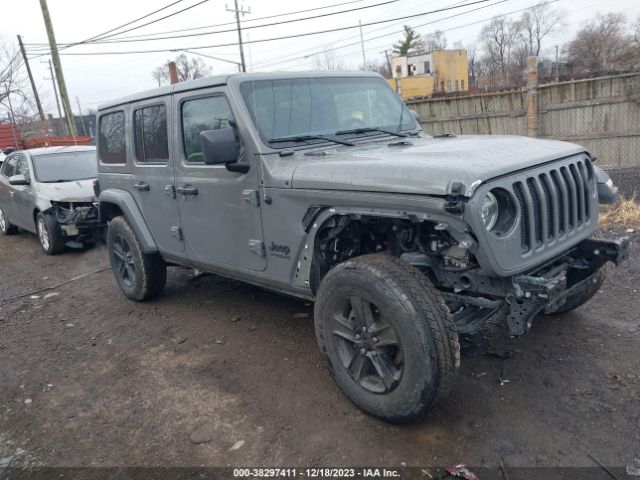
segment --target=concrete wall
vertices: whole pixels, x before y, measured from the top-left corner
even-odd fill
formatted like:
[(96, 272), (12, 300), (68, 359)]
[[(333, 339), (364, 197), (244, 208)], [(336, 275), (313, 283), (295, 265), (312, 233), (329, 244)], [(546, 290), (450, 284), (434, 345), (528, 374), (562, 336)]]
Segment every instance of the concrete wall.
[(403, 77), (399, 79), (388, 79), (387, 81), (395, 91), (399, 80), (402, 98), (411, 98), (428, 96), (432, 94), (434, 90), (434, 78), (431, 76), (412, 76), (408, 77)]
[(450, 51), (448, 50), (444, 51), (433, 51), (431, 54), (432, 69), (435, 77), (435, 87), (437, 92), (443, 92), (443, 86), (446, 93), (468, 91), (468, 67), (467, 54), (466, 50), (456, 50)]
[(504, 92), (407, 101), (409, 107), (419, 112), (425, 131), (431, 134), (449, 133), (460, 134), (494, 134), (527, 135), (527, 112), (532, 109), (528, 102), (533, 94), (537, 99), (535, 116), (539, 137), (569, 141), (583, 145), (599, 158), (599, 164), (618, 167), (640, 166), (640, 73), (622, 75), (541, 85)]
[[(407, 99), (419, 97), (426, 97), (441, 92), (453, 93), (469, 91), (467, 51), (463, 50), (436, 50), (426, 54), (404, 57), (396, 57), (392, 59), (392, 69), (394, 77), (397, 77), (396, 69), (400, 69), (400, 76), (399, 80), (402, 98)], [(397, 78), (388, 80), (393, 89), (397, 91)], [(424, 73), (424, 62), (429, 62), (430, 74)], [(408, 75), (408, 69), (412, 65), (416, 66), (415, 74)]]

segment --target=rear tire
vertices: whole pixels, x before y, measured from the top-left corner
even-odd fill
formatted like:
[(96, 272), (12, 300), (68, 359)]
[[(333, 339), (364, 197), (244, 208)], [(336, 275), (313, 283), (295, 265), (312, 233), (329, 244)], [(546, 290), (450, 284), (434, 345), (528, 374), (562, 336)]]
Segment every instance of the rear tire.
[(545, 313), (551, 315), (555, 315), (569, 312), (581, 306), (592, 298), (600, 289), (606, 278), (606, 268), (602, 267), (593, 275), (587, 289), (581, 292), (568, 297), (565, 302), (565, 303), (554, 309), (546, 311)]
[(319, 288), (315, 305), (315, 327), (318, 343), (331, 375), (342, 390), (357, 406), (372, 415), (390, 422), (406, 422), (421, 416), (449, 391), (457, 375), (460, 361), (460, 351), (457, 333), (450, 313), (439, 292), (421, 272), (400, 259), (384, 254), (373, 254), (350, 259), (332, 269), (324, 278)]
[(136, 301), (144, 301), (158, 296), (164, 289), (166, 283), (167, 273), (166, 263), (159, 254), (144, 254), (135, 234), (124, 217), (118, 216), (109, 222), (107, 237), (107, 246), (110, 262), (117, 282), (123, 293), (129, 298)]
[(36, 217), (36, 230), (40, 244), (45, 254), (50, 255), (56, 255), (65, 250), (65, 242), (62, 233), (56, 220), (52, 215), (42, 213), (38, 213)]
[(11, 224), (5, 214), (2, 208), (0, 208), (0, 233), (4, 235), (11, 235), (17, 233), (17, 227)]

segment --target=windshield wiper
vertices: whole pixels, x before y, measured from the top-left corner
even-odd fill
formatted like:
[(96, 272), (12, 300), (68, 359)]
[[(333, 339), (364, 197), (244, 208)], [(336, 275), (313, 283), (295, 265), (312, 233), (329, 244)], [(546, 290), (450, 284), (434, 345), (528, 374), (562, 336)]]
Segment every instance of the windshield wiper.
[(344, 130), (336, 132), (335, 135), (359, 134), (370, 132), (379, 132), (384, 133), (395, 136), (402, 137), (408, 137), (409, 135), (404, 133), (391, 131), (386, 129), (375, 127), (364, 127), (360, 128), (352, 129), (348, 130)]
[(285, 137), (277, 138), (273, 138), (266, 141), (269, 143), (294, 142), (296, 143), (315, 139), (328, 141), (347, 146), (354, 146), (353, 143), (321, 135), (302, 135), (298, 136)]

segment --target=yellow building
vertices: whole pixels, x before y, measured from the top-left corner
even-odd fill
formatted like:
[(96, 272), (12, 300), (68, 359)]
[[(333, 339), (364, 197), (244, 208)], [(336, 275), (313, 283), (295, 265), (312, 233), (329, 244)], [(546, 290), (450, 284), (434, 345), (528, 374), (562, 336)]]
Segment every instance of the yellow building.
[(389, 80), (390, 85), (405, 99), (432, 95), (436, 93), (454, 93), (468, 91), (468, 63), (466, 50), (435, 50), (428, 53), (393, 58), (391, 62), (394, 78)]

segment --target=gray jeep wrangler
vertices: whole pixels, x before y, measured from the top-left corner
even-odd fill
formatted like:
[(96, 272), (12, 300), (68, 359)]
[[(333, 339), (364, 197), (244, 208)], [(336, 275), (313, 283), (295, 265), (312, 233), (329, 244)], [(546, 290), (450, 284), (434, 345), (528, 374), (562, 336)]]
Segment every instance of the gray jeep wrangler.
[(107, 249), (117, 282), (126, 296), (139, 302), (159, 295), (165, 286), (167, 265), (192, 267), (314, 301), (317, 340), (331, 375), (349, 398), (366, 412), (389, 421), (407, 421), (427, 410), (450, 389), (460, 364), (459, 334), (475, 333), (490, 325), (504, 325), (513, 337), (527, 333), (536, 314), (568, 312), (590, 299), (603, 284), (605, 262), (619, 263), (628, 252), (628, 239), (608, 240), (591, 238), (598, 224), (599, 194), (612, 199), (611, 183), (583, 147), (569, 143), (502, 136), (427, 136), (417, 120), (381, 77), (373, 73), (253, 74), (221, 76), (185, 82), (136, 95), (101, 106), (98, 115), (99, 207), (102, 220), (108, 222)]

